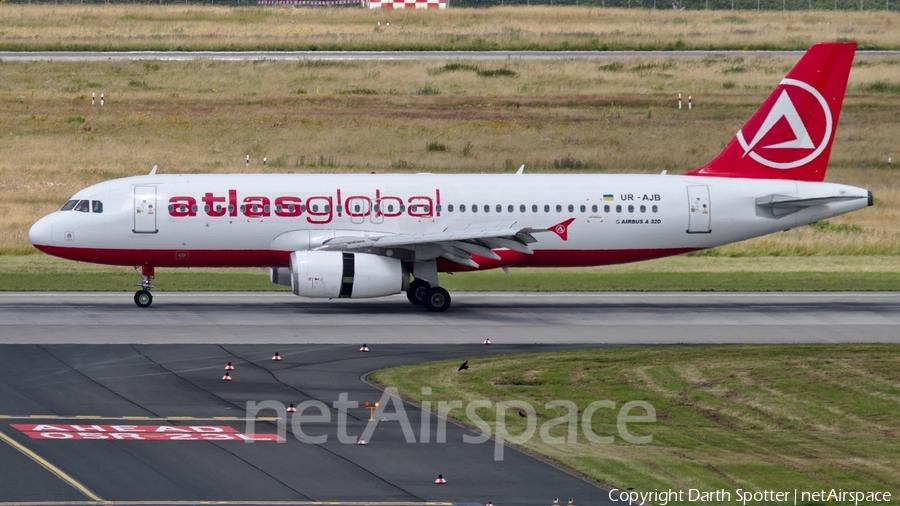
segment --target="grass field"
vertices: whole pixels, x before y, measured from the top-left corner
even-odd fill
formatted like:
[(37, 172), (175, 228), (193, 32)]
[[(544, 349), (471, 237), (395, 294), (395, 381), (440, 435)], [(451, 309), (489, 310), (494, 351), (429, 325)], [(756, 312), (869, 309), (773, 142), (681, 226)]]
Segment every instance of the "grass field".
[[(107, 179), (145, 173), (156, 163), (164, 173), (284, 172), (512, 172), (524, 162), (527, 172), (681, 172), (701, 166), (718, 152), (794, 62), (792, 58), (748, 55), (744, 57), (671, 58), (652, 57), (588, 60), (477, 62), (276, 62), (48, 62), (0, 64), (0, 252), (22, 254), (34, 251), (27, 242), (27, 230), (37, 218), (57, 208), (79, 189)], [(900, 59), (862, 56), (854, 67), (827, 180), (865, 187), (875, 192), (876, 206), (836, 219), (827, 225), (778, 234), (704, 253), (717, 256), (892, 255), (900, 254), (900, 180), (886, 159), (897, 158), (896, 134), (900, 120)], [(694, 110), (677, 110), (675, 98), (678, 92), (694, 97)], [(106, 106), (91, 106), (91, 94), (105, 93)], [(251, 167), (245, 167), (245, 155), (251, 154)]]
[[(510, 278), (500, 271), (475, 272), (441, 276), (441, 285), (452, 291), (665, 291), (678, 290), (701, 291), (786, 291), (809, 290), (893, 291), (900, 287), (900, 256), (762, 257), (713, 257), (681, 256), (638, 263), (603, 267), (560, 269), (512, 269)], [(132, 268), (78, 263), (42, 255), (0, 255), (0, 290), (16, 291), (73, 290), (133, 291), (140, 276)], [(154, 288), (159, 291), (287, 291), (289, 288), (270, 284), (267, 273), (257, 269), (158, 269)]]
[(802, 49), (821, 40), (857, 40), (866, 48), (895, 49), (900, 47), (894, 28), (900, 14), (880, 12), (815, 11), (811, 12), (695, 11), (523, 6), (476, 9), (456, 8), (438, 11), (290, 8), (239, 8), (196, 5), (55, 5), (0, 4), (0, 50), (428, 50), (461, 50), (536, 49), (559, 50), (658, 49)]
[[(641, 491), (696, 488), (702, 490), (829, 490), (833, 488), (900, 493), (900, 471), (897, 406), (900, 402), (900, 345), (835, 345), (768, 345), (605, 348), (576, 352), (504, 355), (469, 359), (470, 370), (457, 373), (458, 360), (417, 364), (378, 371), (371, 377), (381, 385), (398, 387), (402, 395), (419, 402), (427, 400), (437, 407), (439, 401), (526, 401), (536, 409), (538, 428), (549, 420), (568, 414), (566, 409), (544, 407), (549, 400), (569, 400), (578, 407), (577, 440), (552, 445), (536, 435), (521, 445), (610, 486)], [(656, 422), (627, 425), (634, 436), (653, 436), (649, 444), (629, 444), (621, 438), (615, 423), (619, 408), (631, 400), (645, 400), (655, 408)], [(617, 409), (598, 409), (590, 425), (597, 436), (614, 435), (613, 444), (599, 444), (586, 440), (581, 416), (589, 403), (599, 400), (613, 400)], [(510, 409), (504, 418), (509, 434), (520, 435), (526, 431), (525, 419)], [(481, 409), (477, 413), (496, 431), (495, 409)], [(567, 423), (550, 429), (550, 436), (566, 436)], [(471, 425), (462, 410), (453, 410), (449, 415)], [(420, 388), (430, 386), (433, 394), (424, 397)], [(643, 409), (634, 409), (631, 415), (644, 415)]]

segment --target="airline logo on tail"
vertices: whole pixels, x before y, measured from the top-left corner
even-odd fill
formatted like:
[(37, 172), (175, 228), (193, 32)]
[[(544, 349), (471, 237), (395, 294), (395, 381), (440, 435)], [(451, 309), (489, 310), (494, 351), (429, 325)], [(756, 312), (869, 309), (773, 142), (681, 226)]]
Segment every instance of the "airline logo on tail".
[[(750, 142), (745, 139), (744, 130), (751, 130), (757, 126), (749, 123), (735, 135), (744, 151), (743, 156), (749, 156), (758, 163), (776, 169), (784, 170), (803, 166), (818, 157), (827, 147), (832, 134), (833, 120), (830, 108), (820, 92), (805, 82), (794, 79), (784, 79), (780, 84), (780, 94), (758, 127)], [(801, 105), (802, 116), (795, 103)], [(804, 124), (803, 115), (808, 119)]]

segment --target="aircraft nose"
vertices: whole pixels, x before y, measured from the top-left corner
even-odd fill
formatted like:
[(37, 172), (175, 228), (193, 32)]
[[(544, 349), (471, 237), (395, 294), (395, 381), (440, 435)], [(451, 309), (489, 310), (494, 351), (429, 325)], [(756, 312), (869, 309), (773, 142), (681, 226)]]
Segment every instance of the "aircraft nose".
[(33, 225), (29, 231), (29, 239), (32, 245), (36, 246), (45, 245), (50, 245), (52, 237), (52, 224), (48, 216), (39, 220)]

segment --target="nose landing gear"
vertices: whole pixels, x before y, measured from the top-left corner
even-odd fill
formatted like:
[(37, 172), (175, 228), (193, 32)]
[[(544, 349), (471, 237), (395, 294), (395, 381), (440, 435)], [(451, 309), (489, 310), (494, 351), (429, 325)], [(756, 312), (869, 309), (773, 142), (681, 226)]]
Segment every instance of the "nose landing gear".
[(134, 301), (137, 306), (144, 308), (149, 307), (152, 303), (153, 298), (151, 293), (152, 287), (152, 279), (154, 275), (154, 270), (153, 266), (145, 265), (142, 268), (142, 280), (137, 284), (142, 288), (134, 294)]

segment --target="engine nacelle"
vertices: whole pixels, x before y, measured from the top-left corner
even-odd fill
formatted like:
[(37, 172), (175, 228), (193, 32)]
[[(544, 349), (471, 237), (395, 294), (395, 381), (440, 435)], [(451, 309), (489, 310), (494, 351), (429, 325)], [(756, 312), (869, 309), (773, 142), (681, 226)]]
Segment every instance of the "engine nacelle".
[[(291, 256), (291, 280), (292, 292), (296, 295), (314, 298), (370, 298), (397, 294), (403, 289), (404, 279), (409, 279), (400, 260), (370, 254), (327, 251), (295, 251)], [(272, 280), (277, 283), (281, 281), (281, 275)]]

